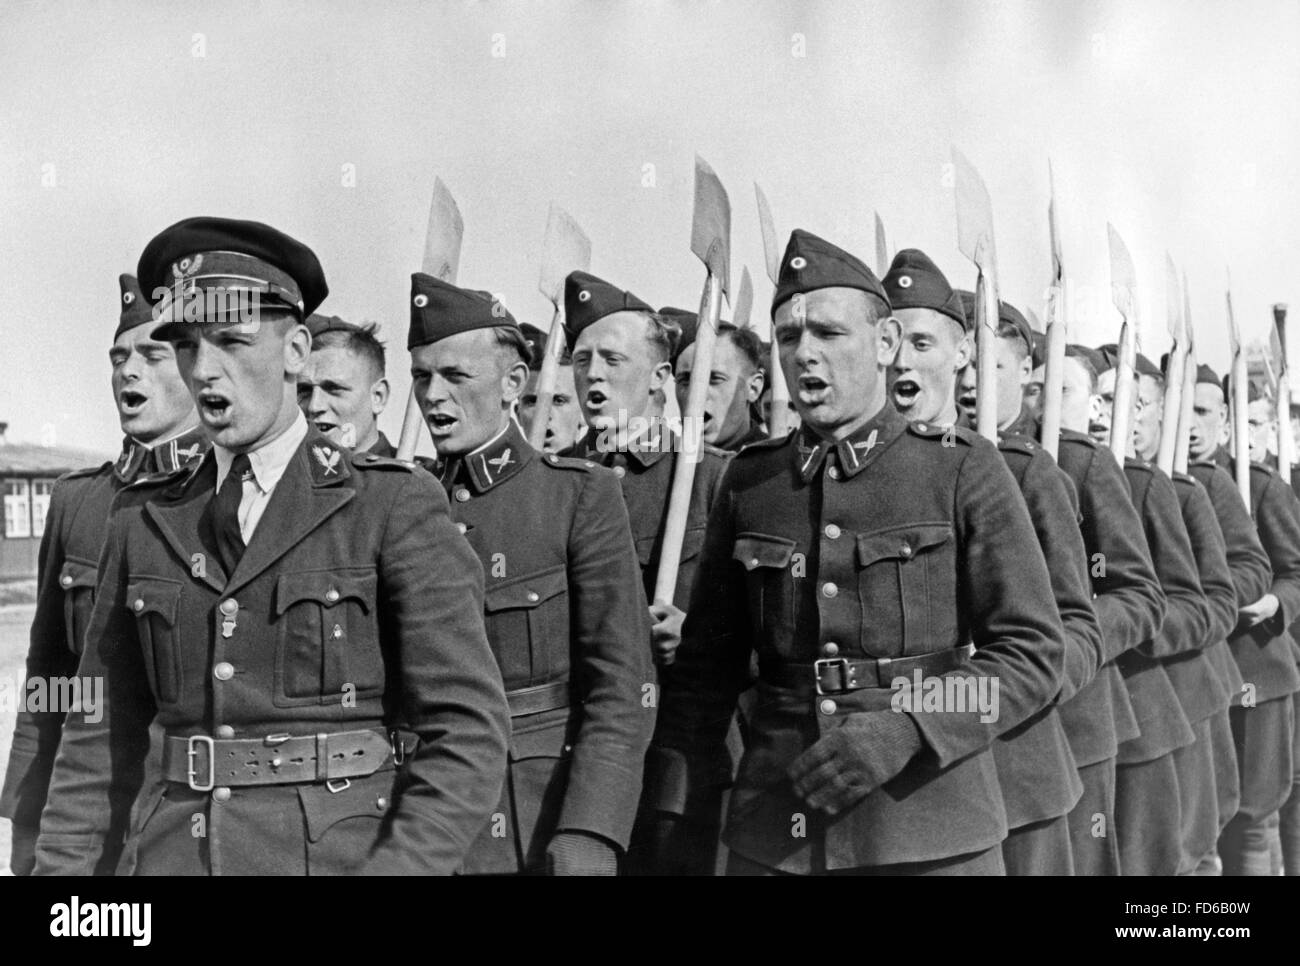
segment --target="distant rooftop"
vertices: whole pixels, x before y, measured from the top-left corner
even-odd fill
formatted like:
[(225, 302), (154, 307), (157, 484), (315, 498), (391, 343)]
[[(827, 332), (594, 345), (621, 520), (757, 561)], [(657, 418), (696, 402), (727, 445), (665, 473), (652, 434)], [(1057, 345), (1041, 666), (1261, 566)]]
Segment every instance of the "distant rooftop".
[(56, 476), (74, 469), (96, 466), (115, 458), (115, 454), (58, 446), (46, 446), (30, 443), (11, 441), (5, 438), (6, 423), (0, 422), (0, 476), (11, 474)]

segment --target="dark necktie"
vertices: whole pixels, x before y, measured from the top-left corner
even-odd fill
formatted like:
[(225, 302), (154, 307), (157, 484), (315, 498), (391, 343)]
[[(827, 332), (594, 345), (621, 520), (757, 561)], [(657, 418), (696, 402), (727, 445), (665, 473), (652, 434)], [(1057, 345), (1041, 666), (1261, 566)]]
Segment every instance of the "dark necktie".
[(211, 507), (213, 527), (219, 552), (227, 575), (232, 574), (240, 559), (245, 547), (239, 524), (238, 513), (243, 493), (243, 481), (251, 475), (251, 466), (249, 458), (245, 453), (236, 455)]

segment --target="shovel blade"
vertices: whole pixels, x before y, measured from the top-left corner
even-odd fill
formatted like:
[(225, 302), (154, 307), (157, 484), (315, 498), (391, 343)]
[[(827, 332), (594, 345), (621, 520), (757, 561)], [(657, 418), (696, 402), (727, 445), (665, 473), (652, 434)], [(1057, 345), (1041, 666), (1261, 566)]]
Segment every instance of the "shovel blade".
[(782, 254), (778, 241), (770, 206), (766, 197), (760, 186), (756, 183), (754, 185), (767, 274), (773, 285), (777, 285)]
[(464, 230), (463, 218), (452, 195), (440, 178), (436, 178), (434, 188), (427, 229), (422, 271), (427, 274), (446, 282), (454, 284), (457, 277)]
[(718, 280), (723, 294), (729, 295), (731, 291), (729, 280), (731, 211), (727, 193), (711, 167), (697, 155), (695, 170), (695, 185), (691, 243), (691, 251), (704, 262), (710, 274)]

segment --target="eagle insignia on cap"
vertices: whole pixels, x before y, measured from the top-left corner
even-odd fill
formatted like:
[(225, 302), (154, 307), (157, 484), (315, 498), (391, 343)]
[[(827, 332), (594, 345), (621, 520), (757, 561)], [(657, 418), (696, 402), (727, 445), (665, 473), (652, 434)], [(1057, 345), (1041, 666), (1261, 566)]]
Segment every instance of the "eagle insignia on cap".
[(806, 267), (808, 261), (802, 256), (796, 256), (790, 260), (790, 267), (795, 270), (800, 270)]
[(427, 306), (428, 302), (428, 298), (425, 294), (421, 293), (414, 296), (413, 303), (417, 308), (423, 308)]
[(326, 476), (337, 472), (337, 468), (340, 458), (340, 453), (336, 450), (330, 450), (318, 445), (312, 447), (312, 452), (316, 459), (324, 469)]
[(913, 282), (912, 277), (905, 275), (899, 276), (898, 283), (899, 287), (904, 289), (912, 287)]
[(172, 265), (172, 271), (174, 276), (179, 279), (189, 275), (197, 273), (203, 262), (203, 254), (198, 254), (193, 256), (184, 258)]

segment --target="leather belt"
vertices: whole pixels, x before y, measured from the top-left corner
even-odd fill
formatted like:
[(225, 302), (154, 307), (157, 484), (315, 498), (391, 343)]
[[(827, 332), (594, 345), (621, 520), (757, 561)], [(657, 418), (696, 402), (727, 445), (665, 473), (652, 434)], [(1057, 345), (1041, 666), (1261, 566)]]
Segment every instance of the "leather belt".
[(909, 677), (918, 669), (924, 674), (935, 675), (964, 666), (975, 650), (972, 644), (937, 652), (897, 658), (866, 659), (822, 658), (810, 664), (777, 662), (764, 663), (760, 667), (759, 679), (774, 687), (819, 694), (843, 693), (870, 688), (888, 688), (896, 677)]
[(572, 704), (569, 681), (565, 680), (508, 691), (506, 696), (511, 717), (518, 717), (567, 707)]
[(206, 735), (166, 736), (163, 751), (163, 778), (201, 792), (210, 791), (217, 786), (253, 786), (335, 781), (367, 776), (388, 765), (400, 765), (418, 744), (418, 736), (408, 732), (369, 729), (298, 737), (278, 733), (258, 739), (215, 739)]

